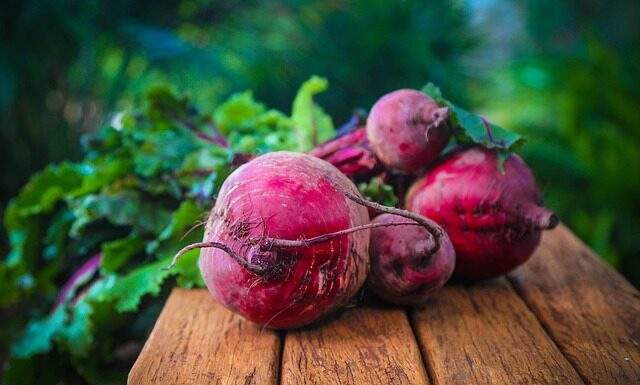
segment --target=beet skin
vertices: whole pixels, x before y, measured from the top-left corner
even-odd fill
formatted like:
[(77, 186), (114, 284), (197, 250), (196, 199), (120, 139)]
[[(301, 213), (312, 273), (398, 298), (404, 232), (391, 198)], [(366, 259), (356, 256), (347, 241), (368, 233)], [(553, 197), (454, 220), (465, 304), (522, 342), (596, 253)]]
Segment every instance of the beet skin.
[(454, 276), (472, 280), (490, 278), (506, 273), (527, 260), (540, 242), (541, 230), (553, 228), (559, 222), (555, 215), (542, 207), (542, 196), (535, 183), (534, 177), (521, 158), (511, 153), (504, 163), (504, 172), (500, 172), (497, 152), (476, 147), (464, 150), (446, 158), (431, 169), (426, 176), (416, 181), (409, 190), (405, 206), (410, 210), (432, 219), (444, 227), (453, 243), (457, 258)]
[(415, 172), (421, 170), (435, 160), (447, 144), (451, 134), (451, 130), (447, 122), (450, 110), (446, 107), (439, 107), (435, 101), (419, 91), (407, 89), (402, 89), (387, 94), (378, 100), (372, 108), (366, 124), (367, 136), (377, 157), (387, 166), (406, 172)]
[(209, 291), (221, 304), (253, 321), (272, 328), (295, 328), (311, 323), (346, 303), (364, 283), (369, 270), (368, 248), (369, 229), (339, 236), (327, 241), (303, 247), (276, 247), (268, 244), (267, 239), (302, 240), (369, 223), (367, 208), (348, 199), (331, 184), (327, 178), (354, 194), (359, 194), (353, 183), (331, 164), (309, 155), (289, 152), (274, 152), (257, 157), (234, 171), (224, 183), (207, 222), (204, 241), (224, 244), (253, 266), (265, 272), (260, 274), (249, 271), (220, 249), (211, 247), (202, 249), (199, 262), (200, 270)]
[[(368, 285), (378, 296), (390, 302), (403, 305), (423, 303), (446, 283), (453, 273), (455, 262), (455, 251), (449, 238), (443, 231), (440, 243), (440, 248), (433, 254), (427, 252), (433, 244), (433, 237), (424, 227), (412, 225), (403, 226), (381, 227), (372, 229), (370, 245), (371, 272), (368, 278)], [(371, 223), (416, 223), (410, 219), (390, 214), (383, 214), (376, 217)]]

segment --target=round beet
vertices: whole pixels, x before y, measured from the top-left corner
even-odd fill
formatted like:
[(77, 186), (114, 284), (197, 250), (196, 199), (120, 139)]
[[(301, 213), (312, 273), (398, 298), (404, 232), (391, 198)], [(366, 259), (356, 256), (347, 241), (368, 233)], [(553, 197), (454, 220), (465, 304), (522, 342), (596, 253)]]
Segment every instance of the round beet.
[(504, 173), (499, 170), (497, 151), (475, 147), (461, 151), (445, 159), (433, 167), (426, 176), (416, 181), (409, 190), (406, 201), (406, 208), (432, 219), (444, 227), (453, 243), (457, 256), (454, 275), (466, 279), (484, 279), (504, 274), (527, 260), (539, 244), (542, 229), (552, 229), (559, 222), (555, 215), (542, 207), (542, 198), (532, 174), (521, 158), (511, 153), (504, 163)]
[(401, 305), (422, 303), (444, 285), (452, 275), (455, 264), (455, 251), (449, 238), (443, 231), (439, 249), (434, 253), (428, 253), (433, 244), (433, 237), (424, 227), (415, 225), (416, 221), (391, 214), (383, 214), (376, 217), (372, 222), (374, 224), (409, 223), (414, 225), (373, 228), (371, 232), (370, 250), (371, 266), (371, 272), (367, 281), (370, 288), (380, 297), (390, 302)]
[(359, 226), (369, 224), (367, 209), (347, 198), (334, 184), (353, 194), (359, 195), (353, 183), (329, 163), (309, 155), (287, 152), (276, 152), (257, 157), (234, 171), (224, 183), (207, 222), (203, 244), (195, 247), (206, 247), (201, 252), (199, 263), (201, 273), (210, 292), (221, 304), (253, 321), (272, 328), (295, 328), (311, 323), (347, 302), (363, 284), (369, 269), (368, 247), (370, 230), (365, 230), (328, 238), (324, 241), (302, 245), (300, 241)]
[(378, 100), (372, 108), (366, 124), (367, 136), (377, 157), (387, 166), (406, 172), (415, 172), (425, 167), (437, 158), (447, 144), (451, 134), (451, 130), (447, 122), (450, 110), (446, 107), (439, 107), (435, 101), (419, 91), (407, 89), (402, 89), (387, 94)]

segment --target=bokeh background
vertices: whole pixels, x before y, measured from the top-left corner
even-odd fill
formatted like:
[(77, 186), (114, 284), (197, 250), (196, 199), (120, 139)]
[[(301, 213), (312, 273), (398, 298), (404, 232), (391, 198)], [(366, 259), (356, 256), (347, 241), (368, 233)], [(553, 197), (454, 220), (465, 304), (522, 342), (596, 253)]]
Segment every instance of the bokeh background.
[[(308, 0), (271, 2), (252, 1), (154, 0), (125, 1), (69, 0), (7, 0), (0, 3), (0, 162), (1, 178), (0, 205), (2, 209), (32, 174), (51, 162), (80, 159), (80, 135), (97, 130), (114, 113), (136, 105), (148, 87), (163, 83), (190, 95), (202, 109), (211, 109), (233, 92), (252, 89), (257, 100), (287, 112), (298, 86), (313, 73), (329, 78), (330, 89), (318, 98), (337, 123), (347, 120), (355, 107), (369, 108), (380, 95), (400, 87), (419, 88), (430, 80), (441, 87), (445, 97), (529, 138), (521, 153), (534, 171), (545, 194), (546, 202), (580, 237), (638, 287), (640, 278), (640, 2), (631, 0), (598, 1), (558, 0), (379, 1)], [(2, 252), (7, 251), (6, 234), (2, 233)]]
[[(285, 113), (268, 117), (277, 121), (289, 113), (299, 85), (315, 74), (328, 78), (331, 87), (316, 98), (337, 125), (348, 120), (356, 108), (368, 109), (381, 95), (401, 87), (419, 88), (430, 81), (439, 86), (446, 98), (530, 139), (520, 152), (535, 173), (549, 208), (611, 265), (640, 288), (640, 3), (636, 0), (521, 0), (430, 0), (290, 0), (286, 1), (124, 0), (2, 0), (0, 8), (0, 216), (31, 175), (51, 163), (82, 160), (82, 137), (106, 126), (119, 112), (141, 107), (148, 89), (161, 84), (190, 97), (206, 117), (233, 93), (252, 89), (254, 98)], [(173, 257), (183, 226), (191, 226), (202, 212), (192, 201), (183, 201), (169, 225), (148, 236), (155, 247), (148, 252), (134, 229), (98, 221), (99, 230), (111, 231), (108, 244), (93, 236), (75, 236), (82, 241), (65, 243), (69, 209), (60, 203), (60, 212), (51, 220), (51, 207), (43, 213), (29, 211), (40, 200), (27, 198), (13, 222), (12, 243), (22, 245), (13, 258), (5, 258), (9, 249), (5, 228), (0, 229), (0, 363), (5, 383), (122, 384), (174, 281), (156, 275), (162, 260), (149, 259), (149, 253)], [(98, 257), (97, 251), (132, 262), (114, 274), (82, 284), (96, 291), (59, 304), (62, 283)], [(157, 171), (146, 188), (160, 190), (147, 213), (166, 210), (164, 193), (163, 174)], [(189, 287), (199, 276), (193, 263), (174, 280), (179, 285)], [(28, 238), (47, 228), (54, 230), (47, 233), (48, 255)], [(135, 131), (168, 126), (160, 113), (152, 123), (129, 123)], [(105, 293), (126, 297), (135, 286), (126, 308), (109, 297), (94, 299)], [(168, 157), (194, 150), (182, 134), (183, 146)], [(85, 241), (91, 245), (67, 258), (69, 249)], [(156, 97), (179, 106), (181, 102), (156, 90)], [(247, 93), (237, 104), (256, 109)], [(217, 180), (217, 171), (203, 177), (212, 186)], [(79, 197), (112, 200), (109, 193)], [(210, 154), (201, 160), (216, 165), (219, 159)], [(48, 174), (79, 172), (70, 166)], [(61, 193), (57, 185), (50, 198), (55, 204)], [(147, 140), (126, 142), (136, 150)], [(115, 281), (112, 292), (99, 285)], [(153, 151), (139, 158), (155, 161)], [(106, 130), (96, 136), (106, 144)], [(155, 105), (145, 117), (163, 109)], [(143, 210), (129, 211), (129, 220)], [(91, 214), (80, 210), (81, 219)]]

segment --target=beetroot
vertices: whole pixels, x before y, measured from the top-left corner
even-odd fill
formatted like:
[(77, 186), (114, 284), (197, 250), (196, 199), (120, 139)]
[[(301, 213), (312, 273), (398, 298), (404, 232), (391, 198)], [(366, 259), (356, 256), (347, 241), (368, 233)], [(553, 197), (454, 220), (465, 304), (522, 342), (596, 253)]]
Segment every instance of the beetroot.
[(406, 172), (415, 172), (425, 167), (436, 159), (448, 142), (451, 134), (451, 130), (447, 122), (450, 110), (446, 107), (439, 107), (435, 101), (419, 91), (407, 89), (402, 89), (390, 93), (379, 99), (372, 108), (366, 124), (367, 136), (377, 157), (387, 166)]
[(205, 247), (201, 252), (199, 263), (201, 273), (210, 292), (222, 305), (256, 322), (272, 328), (293, 328), (309, 324), (347, 302), (363, 284), (369, 269), (368, 247), (369, 231), (365, 230), (339, 236), (327, 237), (324, 241), (304, 243), (300, 241), (367, 224), (368, 216), (366, 208), (345, 197), (332, 183), (336, 183), (346, 190), (358, 195), (354, 184), (329, 163), (308, 155), (288, 152), (274, 152), (255, 158), (234, 171), (224, 183), (207, 222), (203, 244), (192, 245), (188, 248)]
[[(453, 273), (455, 262), (455, 251), (449, 238), (444, 232), (437, 252), (433, 254), (428, 253), (433, 244), (433, 237), (424, 227), (406, 225), (400, 226), (375, 228), (371, 230), (370, 252), (371, 264), (371, 272), (367, 281), (370, 288), (380, 297), (390, 302), (403, 305), (422, 303), (445, 284)], [(409, 219), (390, 214), (383, 214), (376, 217), (371, 223), (416, 223)]]
[(190, 245), (177, 252), (169, 268), (185, 253), (196, 248), (203, 248), (199, 262), (201, 273), (210, 292), (221, 304), (251, 320), (273, 328), (296, 328), (315, 321), (348, 301), (363, 284), (369, 269), (369, 229), (381, 226), (411, 226), (402, 222), (377, 224), (369, 223), (367, 208), (403, 216), (424, 227), (433, 237), (433, 243), (427, 249), (427, 253), (434, 254), (440, 248), (443, 233), (436, 223), (417, 214), (368, 201), (361, 196), (351, 181), (334, 166), (310, 155), (287, 152), (275, 152), (258, 157), (239, 167), (225, 181), (207, 222), (203, 242)]
[(542, 229), (552, 229), (559, 221), (555, 215), (542, 207), (542, 198), (532, 174), (521, 158), (511, 153), (504, 162), (504, 172), (500, 172), (497, 151), (476, 147), (457, 152), (434, 166), (426, 176), (416, 181), (410, 189), (406, 201), (406, 206), (410, 210), (431, 218), (444, 227), (453, 242), (457, 257), (454, 275), (466, 279), (484, 279), (504, 274), (527, 260), (539, 243)]

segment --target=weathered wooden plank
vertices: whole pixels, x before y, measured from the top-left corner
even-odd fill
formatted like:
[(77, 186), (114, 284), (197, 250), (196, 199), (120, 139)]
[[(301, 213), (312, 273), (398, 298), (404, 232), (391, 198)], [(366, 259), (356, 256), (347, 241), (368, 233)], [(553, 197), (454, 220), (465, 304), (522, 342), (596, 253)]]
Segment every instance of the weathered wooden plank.
[(169, 298), (154, 328), (141, 353), (129, 374), (128, 383), (137, 385), (148, 384), (276, 384), (278, 375), (280, 344), (280, 340), (276, 331), (262, 330), (260, 326), (248, 321), (217, 304), (206, 290), (189, 290), (175, 289)]
[(547, 335), (540, 324), (504, 278), (467, 286), (447, 286), (423, 308), (412, 312), (413, 324), (427, 363), (431, 379), (436, 384), (482, 384), (557, 384), (561, 385), (582, 384), (580, 377)]
[(416, 342), (406, 315), (402, 309), (382, 309), (358, 308), (347, 311), (338, 318), (319, 326), (290, 332), (286, 334), (282, 364), (282, 384), (425, 384), (429, 383)]
[(555, 230), (544, 234), (541, 245), (529, 262), (510, 275), (513, 284), (565, 355), (588, 384), (640, 384), (640, 294), (621, 276), (606, 265), (563, 225)]

